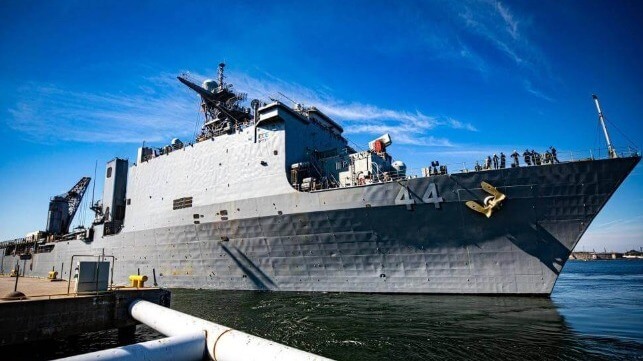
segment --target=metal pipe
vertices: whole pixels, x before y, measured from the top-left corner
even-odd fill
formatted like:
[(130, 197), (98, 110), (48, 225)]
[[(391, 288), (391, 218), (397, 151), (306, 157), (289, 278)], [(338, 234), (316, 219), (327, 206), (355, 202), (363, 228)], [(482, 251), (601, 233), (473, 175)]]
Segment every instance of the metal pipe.
[(94, 276), (95, 278), (95, 292), (98, 293), (98, 281), (100, 260), (100, 256), (99, 255), (96, 264)]
[(239, 331), (167, 308), (144, 300), (134, 300), (129, 308), (130, 315), (138, 321), (143, 323), (161, 333), (169, 336), (173, 336), (196, 331), (205, 330), (207, 336), (206, 341), (207, 352), (210, 359), (219, 361), (260, 359), (265, 360), (330, 360), (323, 357), (287, 346)]
[(612, 158), (617, 158), (616, 153), (612, 145), (606, 126), (603, 115), (598, 98), (597, 96), (593, 94), (592, 96), (595, 102), (596, 106), (599, 116), (599, 120), (602, 126), (603, 131), (605, 136), (608, 148), (609, 157)]
[(199, 361), (203, 360), (205, 352), (205, 344), (206, 336), (204, 331), (187, 333), (176, 336), (120, 347), (64, 358), (57, 360), (74, 361), (87, 361), (91, 360), (114, 361), (137, 361), (141, 360), (170, 361), (178, 360), (187, 361)]
[(20, 271), (20, 267), (18, 262), (16, 262), (16, 276), (14, 288), (14, 292), (16, 292), (17, 291), (18, 281)]

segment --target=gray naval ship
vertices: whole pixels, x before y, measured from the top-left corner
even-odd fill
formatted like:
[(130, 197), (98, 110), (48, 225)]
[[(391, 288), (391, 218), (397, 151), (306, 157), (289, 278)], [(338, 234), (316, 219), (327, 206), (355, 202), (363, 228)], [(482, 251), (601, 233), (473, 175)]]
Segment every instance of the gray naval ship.
[(21, 275), (43, 277), (53, 269), (70, 279), (76, 262), (111, 256), (112, 283), (125, 284), (130, 274), (154, 275), (154, 282), (163, 287), (245, 290), (404, 293), (549, 295), (571, 251), (604, 205), (640, 160), (639, 152), (619, 153), (610, 144), (597, 97), (596, 104), (608, 144), (608, 156), (558, 162), (554, 157), (534, 157), (532, 165), (519, 164), (516, 156), (511, 166), (483, 167), (450, 173), (443, 165), (424, 168), (421, 175), (411, 176), (402, 162), (393, 160), (388, 151), (392, 139), (387, 134), (369, 143), (369, 150), (357, 151), (348, 145), (342, 127), (316, 108), (254, 100), (245, 108), (246, 96), (225, 83), (221, 63), (217, 80), (207, 80), (201, 85), (183, 75), (177, 79), (200, 95), (205, 121), (195, 142), (183, 143), (176, 138), (165, 148), (140, 147), (134, 165), (119, 157), (107, 163), (102, 201), (91, 204), (97, 218), (89, 229), (68, 230), (90, 180), (85, 177), (67, 193), (51, 199), (46, 230), (0, 244), (2, 273), (19, 266)]

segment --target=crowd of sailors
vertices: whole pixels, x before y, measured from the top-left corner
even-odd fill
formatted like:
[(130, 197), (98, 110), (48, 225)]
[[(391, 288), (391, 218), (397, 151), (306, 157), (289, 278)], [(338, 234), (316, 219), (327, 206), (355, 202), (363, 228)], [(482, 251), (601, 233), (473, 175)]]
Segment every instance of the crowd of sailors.
[(428, 175), (430, 176), (447, 174), (448, 173), (446, 165), (440, 165), (439, 161), (432, 161), (430, 167), (428, 167)]
[[(557, 149), (551, 146), (542, 154), (533, 150), (526, 149), (522, 154), (524, 162), (527, 166), (536, 165), (542, 165), (559, 163), (557, 156)], [(483, 165), (476, 161), (475, 170), (478, 171), (494, 169), (502, 169), (506, 168), (506, 156), (502, 151), (499, 156), (495, 154), (487, 156)], [(512, 160), (511, 167), (520, 167), (520, 154), (515, 149), (511, 155)]]

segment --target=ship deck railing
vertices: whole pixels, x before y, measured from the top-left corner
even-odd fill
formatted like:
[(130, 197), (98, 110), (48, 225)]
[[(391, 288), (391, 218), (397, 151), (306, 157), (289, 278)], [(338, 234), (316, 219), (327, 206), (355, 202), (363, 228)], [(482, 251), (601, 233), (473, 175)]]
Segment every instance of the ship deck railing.
[[(488, 169), (484, 168), (480, 170), (475, 170), (476, 160), (471, 163), (464, 162), (450, 163), (439, 163), (438, 172), (433, 174), (428, 174), (427, 170), (429, 166), (418, 168), (408, 168), (402, 172), (391, 171), (385, 172), (380, 172), (374, 175), (372, 179), (362, 184), (343, 187), (343, 188), (360, 187), (375, 184), (399, 181), (409, 179), (430, 177), (448, 174), (455, 174), (477, 172), (482, 172), (494, 170), (493, 166)], [(565, 163), (581, 161), (590, 161), (610, 158), (608, 148), (596, 148), (587, 150), (561, 151), (557, 152), (558, 163)], [(641, 154), (637, 148), (630, 147), (614, 148), (618, 158), (640, 156)], [(523, 154), (520, 152), (519, 161), (519, 167), (548, 166), (557, 163), (554, 161), (544, 162), (544, 157), (541, 152), (542, 161), (540, 165), (527, 165), (524, 160)], [(505, 168), (512, 168), (513, 159), (510, 155), (512, 153), (505, 153), (506, 159)], [(484, 166), (485, 159), (476, 161), (480, 166)], [(325, 189), (311, 189), (312, 192), (319, 191), (324, 191), (332, 188)], [(445, 172), (439, 172), (441, 166), (445, 166)], [(426, 163), (430, 164), (431, 160)], [(504, 169), (499, 167), (496, 169)]]
[[(610, 158), (608, 148), (596, 148), (587, 150), (565, 150), (557, 152), (558, 163), (564, 163), (582, 161), (606, 159)], [(444, 163), (440, 162), (440, 166), (446, 166), (447, 170), (447, 174), (452, 174), (476, 172), (476, 163), (483, 167), (480, 171), (494, 170), (493, 165), (488, 169), (484, 168), (485, 163), (486, 157), (482, 159), (471, 162), (462, 162)], [(394, 180), (425, 177), (434, 175), (427, 175), (425, 169), (430, 167), (428, 166), (420, 168), (408, 168), (404, 175), (395, 174), (395, 172), (389, 172)], [(632, 157), (642, 155), (638, 149), (631, 147), (625, 147), (621, 148), (614, 148), (618, 158)], [(519, 151), (519, 167), (556, 165), (556, 161), (545, 162), (544, 153), (540, 153), (542, 161), (540, 165), (528, 165), (525, 163), (523, 153)], [(512, 168), (513, 159), (511, 153), (505, 153), (506, 159), (505, 168)]]
[(30, 240), (29, 241), (25, 238), (24, 237), (22, 238), (18, 238), (10, 240), (7, 240), (0, 242), (0, 249), (6, 248), (10, 246), (27, 244), (34, 243), (34, 241)]

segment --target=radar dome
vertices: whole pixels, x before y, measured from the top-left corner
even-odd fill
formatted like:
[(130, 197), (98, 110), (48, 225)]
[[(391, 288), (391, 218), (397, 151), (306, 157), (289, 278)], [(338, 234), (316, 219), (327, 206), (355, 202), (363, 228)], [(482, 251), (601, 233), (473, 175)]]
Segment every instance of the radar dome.
[(177, 138), (173, 138), (171, 142), (171, 146), (175, 149), (179, 149), (183, 147), (183, 144), (181, 140)]
[(216, 81), (211, 79), (206, 79), (203, 83), (202, 87), (207, 90), (211, 92), (215, 92), (218, 87), (218, 85)]
[(396, 161), (391, 164), (391, 165), (394, 170), (400, 175), (404, 176), (407, 168), (404, 162), (400, 161)]

